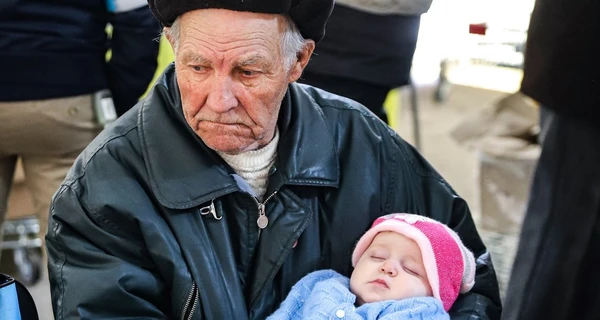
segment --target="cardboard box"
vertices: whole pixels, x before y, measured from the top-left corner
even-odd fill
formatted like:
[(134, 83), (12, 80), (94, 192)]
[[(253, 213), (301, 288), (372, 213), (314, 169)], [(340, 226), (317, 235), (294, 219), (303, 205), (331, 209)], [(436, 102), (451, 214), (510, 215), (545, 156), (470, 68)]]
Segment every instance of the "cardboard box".
[(530, 184), (540, 153), (540, 146), (521, 139), (505, 137), (488, 137), (481, 141), (477, 152), (478, 162), (476, 177), (477, 207), (480, 213), (478, 228), (484, 242), (490, 251), (500, 286), (501, 297), (504, 298), (518, 244), (521, 227), (527, 206)]
[(519, 92), (515, 92), (507, 95), (477, 113), (468, 116), (451, 132), (451, 136), (460, 144), (475, 151), (478, 161), (475, 183), (476, 201), (472, 205), (479, 233), (491, 254), (500, 287), (500, 294), (503, 299), (508, 283), (518, 244), (520, 231), (528, 200), (530, 184), (540, 152), (540, 147), (536, 144), (539, 128), (538, 103)]

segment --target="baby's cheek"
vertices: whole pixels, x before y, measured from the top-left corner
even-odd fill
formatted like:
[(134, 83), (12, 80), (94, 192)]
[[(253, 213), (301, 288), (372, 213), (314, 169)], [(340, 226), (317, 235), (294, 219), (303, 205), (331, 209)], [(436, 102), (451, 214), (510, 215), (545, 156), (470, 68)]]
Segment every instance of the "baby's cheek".
[(414, 286), (419, 296), (432, 296), (431, 290), (428, 282), (422, 279), (417, 279), (419, 280), (415, 281)]
[(350, 281), (350, 290), (353, 294), (357, 296), (357, 301), (361, 300), (361, 302), (363, 298), (362, 293), (363, 293), (360, 286), (359, 286), (357, 277), (353, 276), (351, 276)]

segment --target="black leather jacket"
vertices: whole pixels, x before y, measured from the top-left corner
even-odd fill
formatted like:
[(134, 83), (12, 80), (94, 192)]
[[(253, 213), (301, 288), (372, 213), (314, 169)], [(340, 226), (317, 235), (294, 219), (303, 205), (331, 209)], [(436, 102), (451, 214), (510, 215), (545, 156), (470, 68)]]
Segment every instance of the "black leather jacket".
[(479, 237), (466, 204), (415, 150), (386, 125), (356, 103), (308, 86), (291, 84), (282, 104), (278, 125), (280, 136), (277, 159), (271, 171), (264, 203), (269, 226), (260, 233), (256, 223), (260, 204), (237, 185), (232, 169), (194, 134), (184, 120), (173, 67), (169, 67), (146, 99), (102, 133), (80, 156), (53, 200), (47, 243), (53, 304), (56, 319), (100, 319), (134, 317), (158, 319), (263, 319), (272, 312), (301, 277), (316, 269), (331, 268), (349, 277), (352, 269), (350, 259), (354, 245), (376, 217), (393, 212), (409, 212), (427, 215), (446, 223), (456, 230), (478, 258), (476, 285), (470, 293), (460, 296), (451, 311), (452, 319), (499, 319), (500, 303), (497, 283), (489, 255)]

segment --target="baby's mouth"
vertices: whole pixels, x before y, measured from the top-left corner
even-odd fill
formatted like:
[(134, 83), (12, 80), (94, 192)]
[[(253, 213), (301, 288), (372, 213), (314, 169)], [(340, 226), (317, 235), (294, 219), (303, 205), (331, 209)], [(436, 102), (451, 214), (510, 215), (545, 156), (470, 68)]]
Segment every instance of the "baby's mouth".
[(389, 289), (389, 287), (387, 283), (384, 279), (379, 278), (375, 280), (371, 282), (371, 283), (383, 286), (384, 287)]

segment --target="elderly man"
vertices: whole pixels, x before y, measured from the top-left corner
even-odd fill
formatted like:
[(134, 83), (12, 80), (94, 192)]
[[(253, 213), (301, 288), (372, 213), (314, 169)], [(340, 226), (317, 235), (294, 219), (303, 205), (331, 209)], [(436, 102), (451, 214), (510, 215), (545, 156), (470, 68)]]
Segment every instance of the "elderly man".
[(134, 317), (160, 319), (263, 319), (275, 310), (297, 280), (315, 269), (330, 268), (348, 276), (351, 271), (351, 254), (356, 242), (377, 217), (394, 211), (424, 214), (447, 224), (457, 231), (478, 258), (476, 284), (471, 293), (460, 296), (451, 312), (453, 319), (499, 319), (500, 305), (497, 283), (489, 255), (478, 235), (467, 206), (425, 160), (385, 124), (356, 102), (296, 83), (321, 37), (334, 0), (265, 0), (226, 1), (152, 0), (149, 5), (163, 25), (176, 55), (175, 64), (167, 69), (145, 100), (103, 132), (79, 158), (53, 200), (51, 223), (47, 237), (54, 314), (58, 320), (79, 318), (98, 319)]

